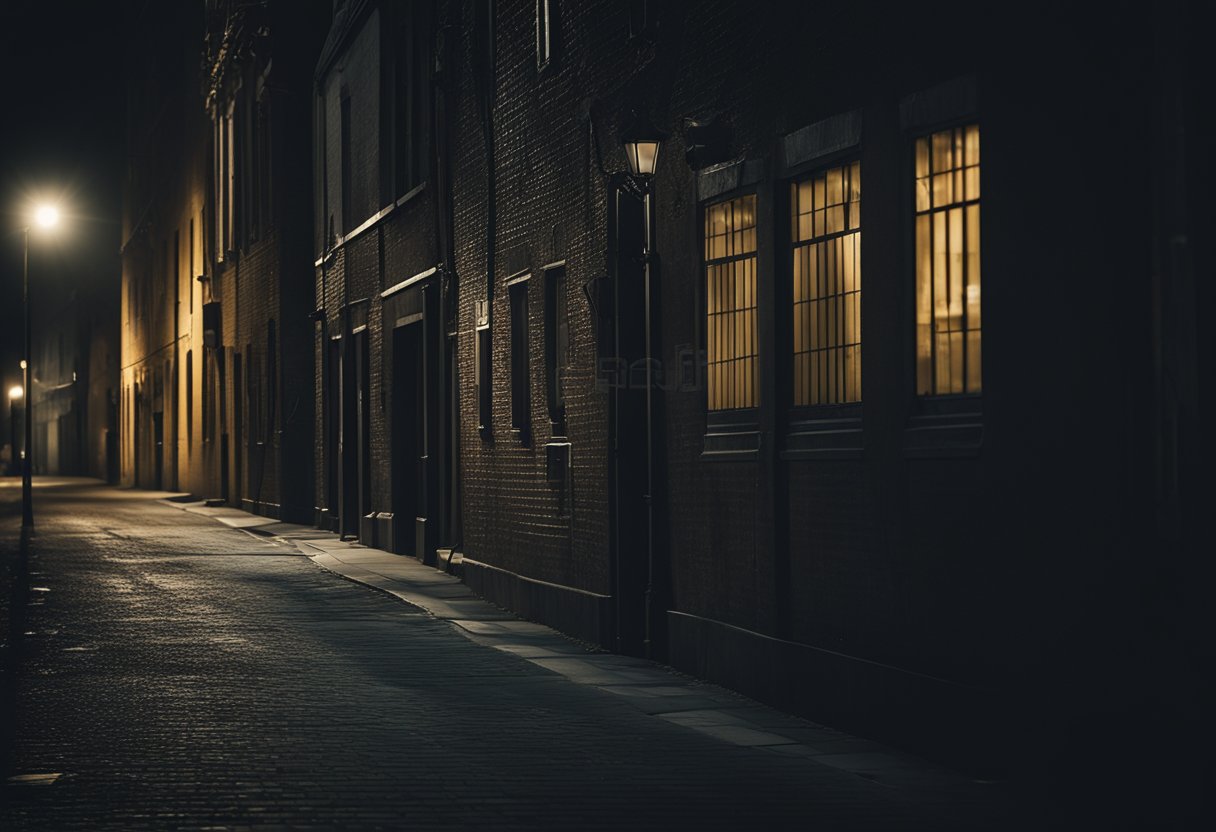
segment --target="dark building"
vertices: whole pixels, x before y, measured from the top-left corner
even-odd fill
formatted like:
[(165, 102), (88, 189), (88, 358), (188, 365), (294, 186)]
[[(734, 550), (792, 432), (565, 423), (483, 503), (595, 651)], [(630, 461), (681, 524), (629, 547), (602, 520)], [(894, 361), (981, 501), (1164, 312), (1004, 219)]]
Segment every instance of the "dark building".
[(317, 66), (316, 129), (316, 287), (317, 449), (317, 522), (371, 545), (434, 562), (437, 550), (458, 540), (458, 492), (456, 479), (454, 281), (451, 252), (448, 135), (451, 128), (441, 77), (450, 70), (445, 53), (435, 54), (441, 28), (433, 4), (356, 2), (335, 3), (332, 26)]
[(126, 167), (123, 194), (121, 325), (121, 482), (125, 485), (211, 492), (194, 410), (202, 408), (192, 365), (202, 351), (201, 284), (193, 278), (204, 273), (205, 176), (207, 124), (202, 106), (199, 50), (203, 34), (201, 8), (170, 4), (148, 4), (131, 17), (125, 70), (127, 94)]
[(132, 52), (147, 61), (129, 70), (130, 150), (124, 254), (124, 482), (149, 487), (179, 488), (282, 519), (312, 519), (312, 366), (310, 354), (310, 149), (293, 137), (310, 135), (313, 65), (323, 33), (325, 4), (208, 2), (197, 7), (147, 7), (133, 29), (142, 47)]
[(491, 600), (611, 649), (648, 655), (814, 718), (973, 766), (1029, 766), (1037, 740), (1101, 756), (1104, 723), (1137, 708), (1168, 726), (1209, 721), (1195, 705), (1209, 691), (1190, 675), (1206, 655), (1208, 563), (1200, 557), (1201, 474), (1213, 453), (1200, 419), (1211, 407), (1208, 273), (1209, 163), (1198, 151), (1213, 133), (1199, 93), (1193, 11), (1180, 3), (1150, 21), (1056, 5), (978, 11), (965, 3), (920, 7), (530, 0), (334, 3), (323, 45), (296, 5), (207, 3), (205, 99), (183, 107), (186, 137), (146, 143), (152, 160), (183, 146), (181, 172), (147, 180), (191, 182), (164, 228), (193, 228), (188, 256), (163, 229), (126, 248), (132, 276), (187, 262), (189, 337), (165, 324), (166, 291), (128, 279), (126, 326), (157, 334), (123, 363), (131, 481), (148, 482), (156, 442), (158, 373), (183, 392), (191, 490), (285, 518), (304, 515), (363, 543), (447, 566)]
[(323, 36), (327, 3), (319, 2), (220, 2), (207, 3), (203, 104), (211, 125), (204, 251), (207, 256), (199, 315), (203, 333), (198, 372), (202, 387), (200, 424), (211, 495), (256, 513), (291, 521), (312, 521), (313, 366), (310, 357), (311, 212), (311, 153), (306, 140), (312, 125), (312, 67)]
[(83, 275), (73, 269), (43, 277), (37, 290), (31, 290), (35, 297), (32, 378), (34, 472), (39, 474), (91, 476), (116, 483), (118, 467), (117, 401), (119, 344), (118, 335), (118, 258), (93, 264)]
[[(1156, 592), (1177, 592), (1209, 570), (1195, 562), (1196, 461), (1211, 450), (1193, 431), (1203, 396), (1195, 320), (1211, 307), (1190, 272), (1199, 257), (1184, 229), (1205, 209), (1189, 183), (1207, 170), (1169, 137), (1198, 134), (1184, 11), (1158, 18), (1154, 47), (1125, 18), (1103, 19), (1101, 40), (1086, 40), (1095, 20), (1081, 8), (992, 11), (981, 24), (963, 3), (928, 17), (916, 8), (801, 5), (505, 2), (444, 7), (442, 33), (460, 33), (441, 79), (454, 129), (453, 155), (464, 577), (489, 598), (599, 643), (641, 652), (817, 718), (973, 765), (1007, 761), (1007, 740), (1026, 729), (1092, 737), (1075, 719), (1119, 673), (1179, 647), (1136, 619), (1147, 610), (1186, 630), (1197, 621), (1143, 594), (1146, 567)], [(653, 180), (628, 175), (622, 145), (651, 122), (665, 134)], [(1096, 712), (1110, 716), (1140, 701), (1169, 710), (1144, 678), (1107, 696)]]

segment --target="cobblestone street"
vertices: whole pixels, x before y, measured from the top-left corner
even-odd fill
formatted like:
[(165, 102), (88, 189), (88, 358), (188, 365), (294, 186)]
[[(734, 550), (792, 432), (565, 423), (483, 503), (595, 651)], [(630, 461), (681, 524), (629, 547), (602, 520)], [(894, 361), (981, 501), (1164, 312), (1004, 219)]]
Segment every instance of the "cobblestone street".
[[(28, 580), (5, 574), (5, 707), (15, 714), (5, 738), (6, 782), (0, 829), (128, 829), (613, 828), (972, 829), (993, 826), (984, 784), (943, 778), (911, 765), (896, 779), (826, 764), (791, 746), (752, 746), (726, 731), (694, 730), (712, 714), (749, 714), (807, 742), (864, 752), (874, 745), (785, 717), (713, 686), (697, 686), (700, 707), (660, 714), (602, 686), (579, 682), (510, 651), (478, 642), (448, 620), (318, 567), (289, 538), (258, 535), (155, 502), (153, 494), (47, 480), (36, 489), (36, 531), (28, 550)], [(1, 536), (6, 569), (18, 560), (20, 488), (8, 478), (0, 488)], [(624, 670), (651, 664), (607, 655)]]

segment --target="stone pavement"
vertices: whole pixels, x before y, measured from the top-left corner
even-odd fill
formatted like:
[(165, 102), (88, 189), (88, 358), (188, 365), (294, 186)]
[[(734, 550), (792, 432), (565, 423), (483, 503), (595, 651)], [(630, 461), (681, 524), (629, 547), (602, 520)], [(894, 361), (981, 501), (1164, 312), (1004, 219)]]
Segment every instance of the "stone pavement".
[[(68, 481), (38, 488), (28, 576), (11, 587), (21, 632), (7, 632), (3, 684), (15, 717), (8, 741), (0, 829), (195, 829), (600, 828), (999, 829), (1009, 804), (1000, 785), (981, 783), (873, 743), (789, 716), (650, 662), (601, 652), (485, 603), (453, 577), (407, 558), (340, 541), (333, 535), (204, 504), (157, 502), (154, 494)], [(8, 563), (18, 544), (14, 492), (0, 482), (0, 546)]]

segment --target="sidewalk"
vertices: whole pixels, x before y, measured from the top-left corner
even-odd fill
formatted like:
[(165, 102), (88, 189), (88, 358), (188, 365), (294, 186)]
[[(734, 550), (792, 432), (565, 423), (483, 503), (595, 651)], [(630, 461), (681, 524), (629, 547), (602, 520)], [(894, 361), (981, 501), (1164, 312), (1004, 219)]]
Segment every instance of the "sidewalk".
[(544, 625), (526, 621), (481, 599), (457, 578), (408, 557), (340, 540), (338, 535), (247, 513), (234, 508), (179, 501), (181, 497), (161, 500), (162, 504), (211, 518), (227, 526), (298, 548), (318, 566), (348, 579), (382, 591), (447, 622), (472, 642), (514, 655), (577, 683), (617, 696), (643, 713), (738, 746), (752, 747), (780, 755), (808, 758), (890, 788), (920, 792), (932, 802), (995, 808), (1006, 801), (1002, 785), (978, 781), (915, 756), (778, 711), (716, 685), (696, 680), (651, 661), (609, 653), (572, 639)]

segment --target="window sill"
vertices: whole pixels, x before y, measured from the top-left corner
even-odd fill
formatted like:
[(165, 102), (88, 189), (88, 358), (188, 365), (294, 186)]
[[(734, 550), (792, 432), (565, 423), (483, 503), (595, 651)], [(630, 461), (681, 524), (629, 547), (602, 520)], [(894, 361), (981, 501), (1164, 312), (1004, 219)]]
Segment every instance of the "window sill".
[(918, 399), (918, 412), (911, 417), (904, 431), (904, 456), (910, 458), (966, 458), (978, 456), (982, 446), (983, 428), (981, 399), (977, 396), (949, 396)]
[(852, 407), (842, 411), (838, 409), (830, 417), (826, 414), (818, 418), (805, 418), (791, 422), (784, 449), (781, 453), (781, 458), (790, 461), (832, 459), (860, 459), (864, 453), (864, 438), (859, 408)]
[(531, 439), (530, 428), (511, 427), (511, 437), (522, 446), (527, 447), (531, 447)]
[(708, 461), (748, 461), (758, 459), (761, 437), (758, 420), (754, 411), (741, 411), (734, 414), (711, 413), (703, 443), (702, 459)]

